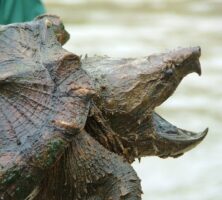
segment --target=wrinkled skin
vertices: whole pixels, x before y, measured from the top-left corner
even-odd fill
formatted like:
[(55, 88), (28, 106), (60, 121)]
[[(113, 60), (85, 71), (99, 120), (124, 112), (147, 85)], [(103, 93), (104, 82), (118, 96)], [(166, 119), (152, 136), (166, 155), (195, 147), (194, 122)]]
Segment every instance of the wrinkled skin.
[(200, 47), (178, 49), (174, 51), (138, 59), (131, 58), (123, 59), (115, 59), (107, 57), (87, 57), (81, 60), (78, 56), (64, 50), (61, 46), (68, 40), (69, 36), (59, 18), (52, 15), (39, 16), (34, 22), (0, 27), (0, 131), (0, 199), (12, 200), (49, 200), (107, 200), (111, 199), (134, 200), (141, 199), (141, 190), (140, 181), (130, 164), (136, 159), (144, 156), (177, 157), (199, 144), (206, 135), (207, 130), (199, 134), (177, 128), (155, 113), (154, 109), (165, 101), (173, 93), (180, 82), (187, 74), (194, 72), (201, 74), (199, 61), (200, 53)]

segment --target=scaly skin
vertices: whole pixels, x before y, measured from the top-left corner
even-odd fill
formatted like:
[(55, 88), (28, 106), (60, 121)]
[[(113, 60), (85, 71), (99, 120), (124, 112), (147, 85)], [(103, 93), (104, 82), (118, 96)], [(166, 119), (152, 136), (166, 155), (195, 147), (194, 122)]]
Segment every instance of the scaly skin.
[(111, 199), (132, 200), (137, 200), (141, 199), (141, 192), (140, 181), (135, 172), (128, 162), (124, 161), (122, 157), (109, 151), (92, 138), (88, 133), (84, 131), (77, 135), (72, 143), (65, 153), (64, 157), (61, 160), (53, 169), (49, 171), (45, 179), (41, 185), (41, 189), (38, 196), (34, 199), (39, 200), (68, 200), (72, 199), (87, 200), (107, 200)]

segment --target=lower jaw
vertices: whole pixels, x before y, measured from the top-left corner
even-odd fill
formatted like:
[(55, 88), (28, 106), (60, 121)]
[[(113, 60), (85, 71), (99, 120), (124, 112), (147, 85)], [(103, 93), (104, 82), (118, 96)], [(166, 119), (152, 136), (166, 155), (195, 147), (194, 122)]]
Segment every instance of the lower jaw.
[(138, 124), (138, 129), (136, 132), (139, 134), (139, 138), (132, 143), (135, 143), (131, 146), (135, 146), (134, 151), (136, 151), (135, 157), (153, 156), (157, 156), (163, 158), (171, 157), (175, 158), (180, 156), (197, 146), (205, 137), (207, 135), (208, 129), (200, 133), (196, 133), (178, 128), (167, 121), (154, 112), (151, 119), (148, 124), (147, 120), (142, 123), (140, 127)]

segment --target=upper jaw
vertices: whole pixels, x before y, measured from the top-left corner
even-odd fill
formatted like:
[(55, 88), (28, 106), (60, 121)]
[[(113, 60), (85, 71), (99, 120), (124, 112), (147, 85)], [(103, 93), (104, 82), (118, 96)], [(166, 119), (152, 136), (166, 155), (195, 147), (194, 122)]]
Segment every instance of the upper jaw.
[[(178, 54), (183, 58), (182, 61), (183, 62), (179, 61), (178, 65), (180, 68), (180, 65), (184, 67), (183, 68), (181, 71), (182, 75), (184, 76), (190, 73), (195, 72), (199, 75), (201, 75), (201, 68), (199, 60), (199, 58), (201, 55), (201, 51), (200, 47), (192, 47), (190, 48), (183, 48), (178, 51), (177, 52), (175, 56)], [(180, 58), (176, 59), (174, 60), (180, 60)]]
[[(199, 60), (201, 53), (200, 47), (191, 47), (189, 48), (181, 48), (168, 52), (160, 54), (156, 54), (149, 56), (147, 60), (149, 61), (150, 66), (152, 66), (153, 70), (157, 76), (156, 80), (154, 84), (150, 84), (147, 90), (150, 91), (154, 91), (148, 95), (149, 101), (147, 104), (151, 105), (149, 108), (154, 108), (160, 105), (170, 97), (178, 86), (182, 79), (187, 75), (191, 73), (195, 72), (201, 75), (201, 68)], [(150, 104), (151, 100), (153, 105)], [(152, 90), (152, 85), (154, 86)]]
[(176, 75), (182, 78), (188, 74), (194, 72), (195, 72), (199, 75), (201, 75), (201, 67), (199, 62), (199, 58), (201, 55), (201, 51), (200, 47), (196, 46), (198, 47), (180, 48), (164, 54), (162, 54), (162, 59), (163, 65), (166, 65), (171, 67), (175, 71)]

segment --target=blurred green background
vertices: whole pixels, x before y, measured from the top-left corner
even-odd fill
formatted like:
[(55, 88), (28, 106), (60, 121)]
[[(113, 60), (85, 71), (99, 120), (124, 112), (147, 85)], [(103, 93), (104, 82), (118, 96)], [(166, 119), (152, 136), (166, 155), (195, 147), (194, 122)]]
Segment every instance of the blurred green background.
[(203, 72), (202, 77), (192, 74), (185, 78), (173, 96), (157, 109), (158, 113), (171, 122), (179, 127), (195, 131), (201, 131), (207, 127), (211, 128), (210, 129), (208, 136), (197, 148), (177, 159), (162, 159), (151, 157), (143, 158), (140, 164), (137, 162), (133, 165), (142, 181), (142, 185), (144, 193), (143, 198), (145, 200), (218, 200), (222, 199), (221, 195), (222, 189), (222, 138), (221, 134), (222, 126), (222, 0), (147, 0), (113, 0), (109, 1), (95, 0), (45, 0), (44, 2), (48, 13), (57, 14), (62, 18), (68, 31), (71, 35), (71, 40), (63, 47), (79, 55), (89, 54), (90, 55), (99, 54), (120, 57), (140, 57), (178, 47), (183, 46), (183, 47), (200, 45), (202, 49), (201, 61)]

